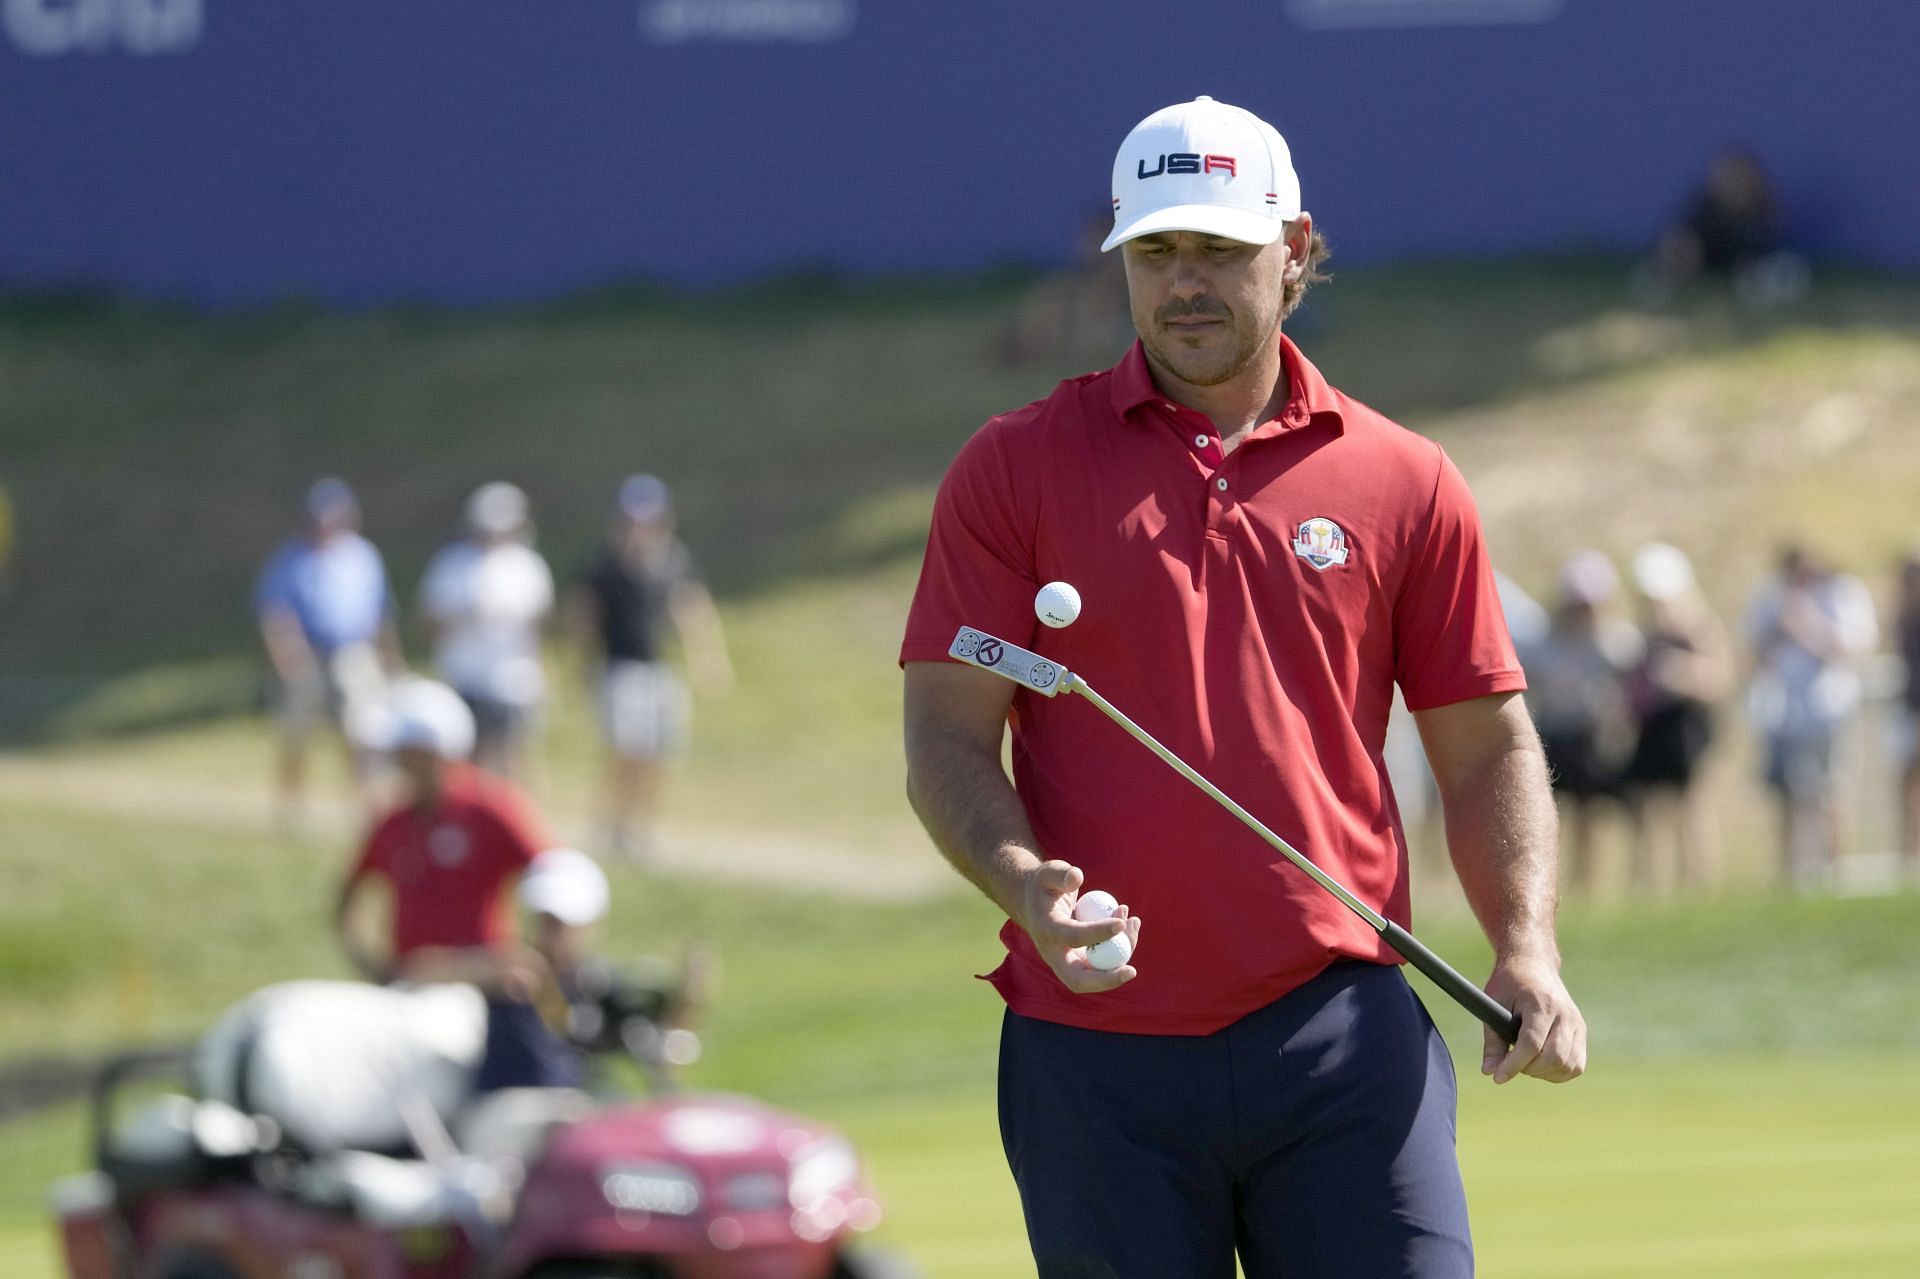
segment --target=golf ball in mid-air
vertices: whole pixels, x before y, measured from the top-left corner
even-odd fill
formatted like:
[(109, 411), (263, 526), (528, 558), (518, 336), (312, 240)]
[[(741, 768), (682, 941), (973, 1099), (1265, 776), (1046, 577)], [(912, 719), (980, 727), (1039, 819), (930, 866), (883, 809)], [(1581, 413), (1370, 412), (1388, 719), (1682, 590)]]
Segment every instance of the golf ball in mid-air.
[[(1132, 942), (1124, 932), (1085, 949), (1088, 961), (1095, 970), (1111, 971), (1128, 962), (1132, 953)], [(1119, 904), (1112, 894), (1099, 890), (1094, 890), (1080, 896), (1074, 907), (1074, 917), (1078, 920), (1090, 922), (1112, 917), (1118, 910)]]
[(1040, 588), (1035, 598), (1035, 611), (1038, 619), (1049, 627), (1062, 628), (1073, 624), (1080, 614), (1082, 606), (1080, 594), (1075, 587), (1065, 581), (1052, 581)]

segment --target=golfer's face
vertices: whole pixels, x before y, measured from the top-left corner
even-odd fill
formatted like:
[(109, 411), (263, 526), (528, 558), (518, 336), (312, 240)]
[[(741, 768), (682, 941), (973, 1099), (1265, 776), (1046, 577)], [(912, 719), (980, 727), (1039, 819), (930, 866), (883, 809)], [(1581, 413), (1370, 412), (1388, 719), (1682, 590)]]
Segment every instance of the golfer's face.
[(1148, 354), (1161, 369), (1194, 386), (1223, 384), (1244, 369), (1262, 348), (1272, 344), (1281, 313), (1284, 269), (1289, 258), (1285, 238), (1265, 247), (1196, 232), (1179, 231), (1142, 236), (1123, 244), (1132, 318)]

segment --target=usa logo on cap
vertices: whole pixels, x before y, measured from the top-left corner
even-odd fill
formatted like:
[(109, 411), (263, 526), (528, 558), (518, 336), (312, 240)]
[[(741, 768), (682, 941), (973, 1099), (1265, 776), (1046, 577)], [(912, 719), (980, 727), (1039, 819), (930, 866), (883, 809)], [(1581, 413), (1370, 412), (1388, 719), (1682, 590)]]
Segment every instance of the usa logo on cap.
[(1285, 139), (1270, 125), (1247, 110), (1203, 96), (1156, 111), (1133, 128), (1115, 156), (1111, 194), (1116, 225), (1102, 246), (1104, 252), (1139, 236), (1184, 231), (1217, 236), (1257, 245), (1269, 244), (1281, 236), (1287, 223), (1301, 216), (1300, 187)]

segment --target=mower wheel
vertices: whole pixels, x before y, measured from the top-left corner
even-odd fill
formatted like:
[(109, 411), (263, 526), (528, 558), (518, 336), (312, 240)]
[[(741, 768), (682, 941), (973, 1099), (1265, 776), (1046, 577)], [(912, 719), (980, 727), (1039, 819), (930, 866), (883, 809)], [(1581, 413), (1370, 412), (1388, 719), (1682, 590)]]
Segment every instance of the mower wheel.
[(831, 1279), (922, 1279), (922, 1272), (908, 1260), (895, 1252), (867, 1249), (857, 1252), (842, 1253), (838, 1258)]
[(156, 1279), (241, 1279), (231, 1267), (217, 1259), (201, 1256), (186, 1255), (167, 1259), (155, 1270)]

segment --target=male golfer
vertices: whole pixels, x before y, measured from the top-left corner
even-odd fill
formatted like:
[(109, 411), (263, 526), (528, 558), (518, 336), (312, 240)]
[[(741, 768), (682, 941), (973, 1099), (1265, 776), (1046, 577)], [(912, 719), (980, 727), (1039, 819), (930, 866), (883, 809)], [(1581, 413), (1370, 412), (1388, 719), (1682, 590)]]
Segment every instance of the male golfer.
[[(1566, 1081), (1585, 1068), (1585, 1024), (1557, 974), (1555, 812), (1474, 505), (1442, 449), (1333, 389), (1279, 329), (1324, 257), (1282, 137), (1250, 112), (1203, 98), (1152, 114), (1127, 137), (1114, 163), (1115, 227), (1105, 247), (1122, 251), (1138, 343), (1114, 369), (1066, 381), (1048, 399), (992, 420), (966, 444), (943, 482), (902, 652), (910, 797), (937, 846), (1007, 914), (1005, 962), (989, 978), (1008, 1002), (1001, 1043), (1000, 1122), (1041, 1276), (1231, 1279), (1237, 1254), (1247, 1276), (1468, 1276), (1474, 1265), (1454, 1139), (1455, 1085), (1447, 1049), (1377, 934), (1080, 698), (1046, 699), (944, 655), (962, 623), (1036, 649), (1069, 667), (1370, 904), (1404, 926), (1409, 917), (1407, 847), (1381, 753), (1396, 683), (1415, 714), (1440, 787), (1456, 872), (1496, 952), (1487, 990), (1523, 1019), (1517, 1044), (1486, 1042), (1485, 1073)], [(1037, 586), (1061, 578), (1080, 588), (1085, 612), (1070, 629), (1039, 632), (1032, 607)], [(1070, 908), (1082, 887), (1109, 890), (1130, 910), (1122, 921), (1074, 922)], [(1132, 964), (1096, 972), (1083, 948), (1125, 928), (1139, 946)], [(999, 763), (1007, 724), (1013, 728), (1012, 784)]]

